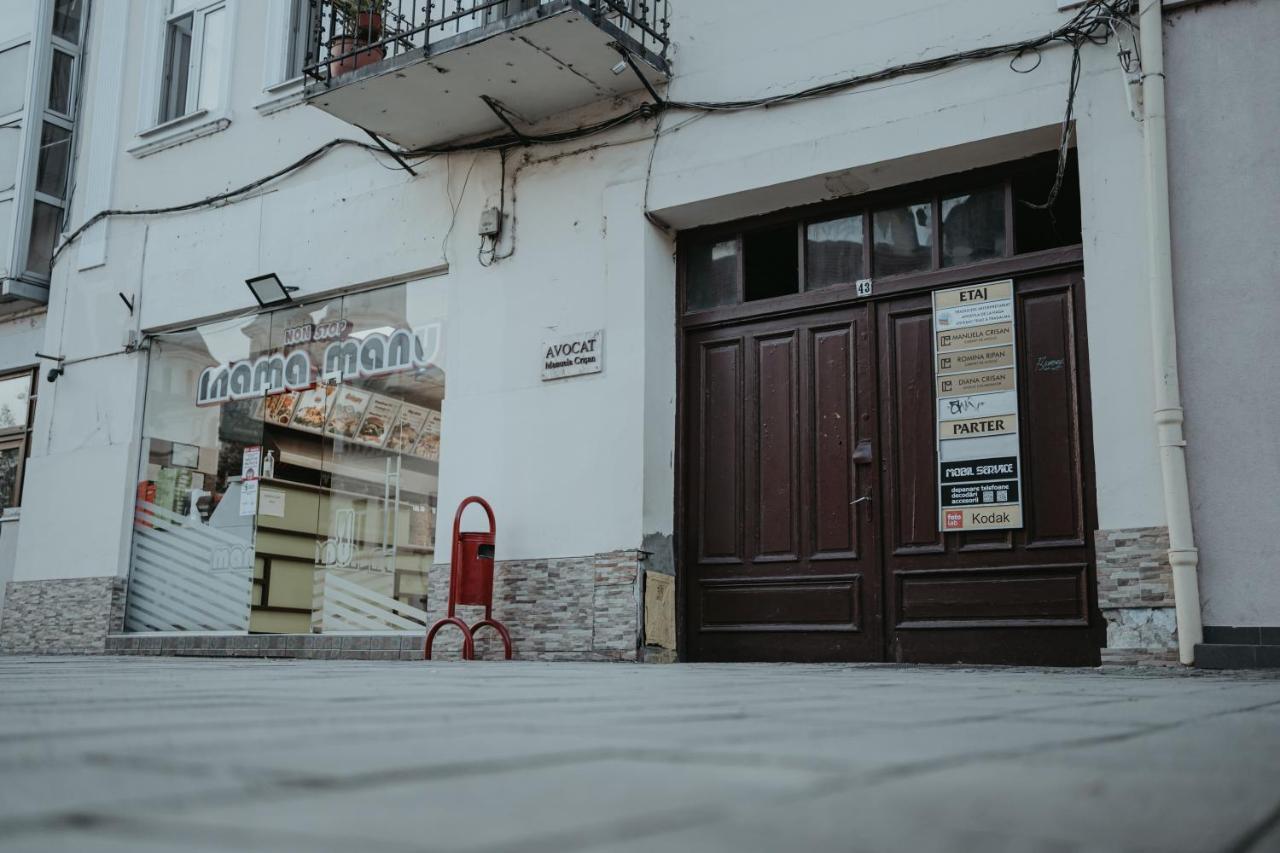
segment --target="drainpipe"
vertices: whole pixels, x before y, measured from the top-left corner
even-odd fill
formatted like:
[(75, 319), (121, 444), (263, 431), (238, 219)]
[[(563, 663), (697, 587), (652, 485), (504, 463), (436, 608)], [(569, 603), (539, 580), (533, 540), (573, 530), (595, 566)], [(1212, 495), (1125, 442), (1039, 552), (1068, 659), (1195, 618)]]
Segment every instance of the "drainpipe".
[(1194, 662), (1194, 646), (1202, 641), (1202, 626), (1197, 577), (1198, 555), (1193, 533), (1183, 430), (1184, 417), (1179, 388), (1171, 256), (1165, 83), (1162, 20), (1162, 0), (1144, 0), (1139, 19), (1144, 103), (1143, 130), (1146, 180), (1148, 269), (1155, 387), (1155, 418), (1162, 472), (1164, 499), (1170, 546), (1168, 555), (1172, 570), (1180, 661), (1188, 666)]

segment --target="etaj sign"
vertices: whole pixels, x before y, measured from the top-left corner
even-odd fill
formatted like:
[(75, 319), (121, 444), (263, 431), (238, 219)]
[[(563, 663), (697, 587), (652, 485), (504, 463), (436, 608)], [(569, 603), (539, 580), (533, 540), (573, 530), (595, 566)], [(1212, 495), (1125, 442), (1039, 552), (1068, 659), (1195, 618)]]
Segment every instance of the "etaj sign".
[(937, 423), (939, 526), (945, 532), (1011, 529), (1023, 527), (1015, 321), (1013, 281), (1008, 280), (938, 291), (933, 294), (934, 370), (937, 389)]
[(543, 357), (542, 380), (546, 381), (580, 375), (598, 373), (603, 370), (603, 330), (596, 330), (591, 332), (574, 335), (543, 343)]
[[(252, 359), (211, 366), (202, 372), (198, 382), (196, 405), (205, 406), (308, 389), (318, 381), (339, 382), (346, 378), (368, 378), (438, 365), (442, 350), (442, 324), (434, 323), (411, 329), (398, 329), (389, 333), (377, 332), (334, 340), (324, 348), (321, 369), (317, 370), (307, 349), (300, 348), (268, 354)], [(341, 331), (334, 329), (328, 334), (345, 334), (345, 326)], [(317, 329), (311, 329), (313, 342)]]

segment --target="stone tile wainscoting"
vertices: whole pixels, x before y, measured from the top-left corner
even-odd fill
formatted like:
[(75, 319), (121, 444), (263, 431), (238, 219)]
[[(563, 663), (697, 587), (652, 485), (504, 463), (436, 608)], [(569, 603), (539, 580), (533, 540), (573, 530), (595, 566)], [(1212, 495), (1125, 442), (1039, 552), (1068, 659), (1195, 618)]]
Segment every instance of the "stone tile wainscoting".
[(1095, 531), (1099, 606), (1107, 623), (1107, 646), (1102, 651), (1102, 662), (1120, 664), (1172, 664), (1178, 661), (1175, 614), (1171, 567), (1168, 561), (1168, 531), (1163, 527)]
[[(516, 658), (546, 660), (637, 660), (642, 622), (643, 551), (623, 550), (581, 557), (500, 562), (495, 568), (494, 595), (494, 616), (510, 630)], [(433, 565), (429, 575), (428, 611), (434, 621), (447, 613), (449, 565)], [(449, 660), (459, 656), (461, 647), (460, 631), (447, 627), (437, 634), (432, 657)], [(502, 644), (492, 629), (482, 629), (477, 638), (476, 656), (490, 659), (502, 657)], [(484, 616), (482, 607), (459, 607), (458, 615), (470, 625)]]
[(114, 577), (89, 578), (10, 582), (7, 587), (3, 613), (0, 617), (0, 654), (100, 654), (104, 652), (108, 635), (122, 630), (125, 604), (125, 580)]

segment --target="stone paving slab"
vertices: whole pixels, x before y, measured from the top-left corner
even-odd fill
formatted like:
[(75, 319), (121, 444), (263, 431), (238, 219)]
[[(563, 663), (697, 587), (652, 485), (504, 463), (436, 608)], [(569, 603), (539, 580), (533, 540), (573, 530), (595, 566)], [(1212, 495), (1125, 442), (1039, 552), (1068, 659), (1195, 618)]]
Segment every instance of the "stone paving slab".
[(370, 851), (766, 851), (789, 850), (891, 851), (1280, 851), (1280, 678), (1266, 673), (856, 666), (285, 661), (131, 658), (0, 658), (0, 851)]

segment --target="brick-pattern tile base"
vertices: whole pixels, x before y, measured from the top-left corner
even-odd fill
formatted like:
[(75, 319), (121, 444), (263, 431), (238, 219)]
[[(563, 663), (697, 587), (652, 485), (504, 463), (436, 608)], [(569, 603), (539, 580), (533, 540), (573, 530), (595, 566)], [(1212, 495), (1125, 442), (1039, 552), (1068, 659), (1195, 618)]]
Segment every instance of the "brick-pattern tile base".
[(99, 654), (104, 653), (107, 635), (123, 629), (125, 581), (114, 577), (91, 578), (9, 582), (5, 597), (3, 614), (0, 618), (0, 654)]
[[(562, 660), (637, 660), (641, 620), (640, 584), (641, 552), (626, 550), (581, 557), (540, 560), (503, 561), (495, 567), (494, 594), (494, 617), (509, 627), (516, 659)], [(433, 565), (429, 575), (428, 611), (434, 621), (447, 613), (449, 565)], [(460, 655), (461, 639), (459, 630), (447, 626), (437, 635), (432, 656), (449, 660)], [(477, 641), (477, 657), (501, 658), (502, 645), (494, 632), (482, 629)], [(483, 617), (482, 607), (459, 607), (458, 615), (470, 624)]]
[(1174, 607), (1171, 567), (1167, 555), (1169, 544), (1167, 527), (1155, 527), (1124, 530), (1100, 530), (1095, 532), (1095, 548), (1097, 564), (1099, 606), (1104, 609), (1138, 607), (1143, 608)]
[(1107, 623), (1107, 647), (1102, 652), (1102, 662), (1121, 664), (1165, 664), (1178, 662), (1178, 655), (1171, 567), (1167, 556), (1169, 545), (1167, 527), (1095, 531), (1099, 606)]

